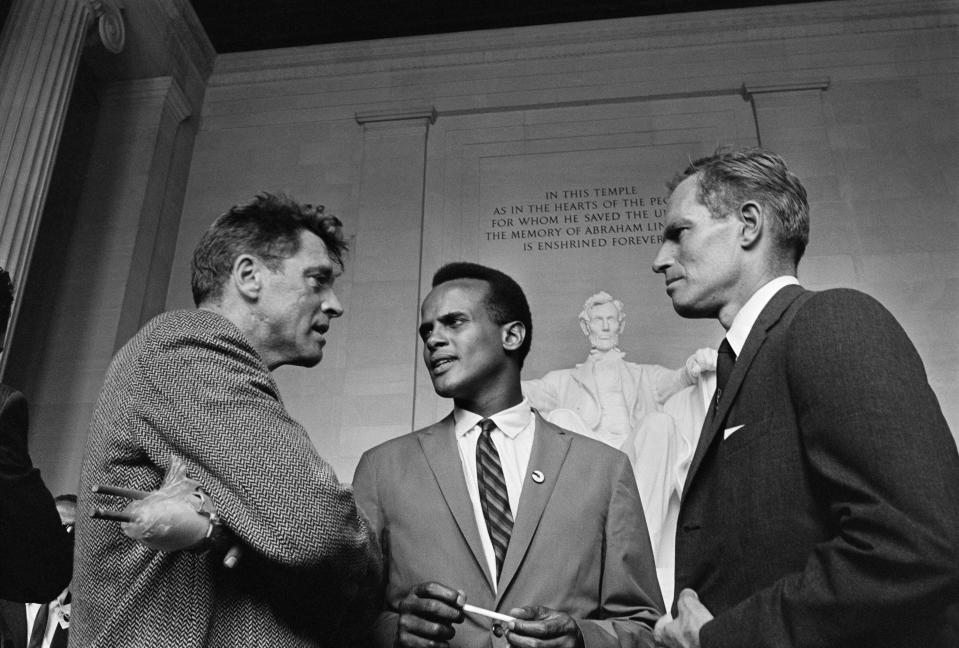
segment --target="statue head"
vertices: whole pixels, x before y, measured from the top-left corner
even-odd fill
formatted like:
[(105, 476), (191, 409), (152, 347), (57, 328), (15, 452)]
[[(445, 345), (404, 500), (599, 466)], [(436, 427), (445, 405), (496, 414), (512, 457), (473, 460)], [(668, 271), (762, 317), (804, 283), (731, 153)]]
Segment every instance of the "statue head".
[(618, 346), (618, 339), (625, 326), (625, 313), (623, 303), (602, 290), (587, 299), (579, 316), (580, 325), (583, 332), (588, 338), (592, 348), (601, 351), (608, 351)]

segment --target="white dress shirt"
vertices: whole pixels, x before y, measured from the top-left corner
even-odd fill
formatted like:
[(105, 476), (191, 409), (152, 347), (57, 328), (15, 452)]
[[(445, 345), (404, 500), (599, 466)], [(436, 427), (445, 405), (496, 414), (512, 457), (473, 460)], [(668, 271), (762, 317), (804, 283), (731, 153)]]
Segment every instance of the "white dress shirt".
[[(535, 426), (535, 420), (528, 399), (524, 398), (522, 403), (487, 417), (493, 420), (497, 427), (490, 435), (499, 456), (505, 479), (511, 513), (516, 518), (522, 488), (532, 448)], [(454, 430), (468, 490), (488, 569), (488, 574), (496, 574), (495, 554), (488, 532), (479, 494), (476, 465), (476, 448), (480, 430), (477, 424), (483, 417), (463, 409), (454, 408)], [(495, 579), (491, 578), (494, 592), (496, 588)]]
[(788, 285), (799, 285), (798, 279), (794, 276), (784, 275), (771, 280), (755, 292), (737, 313), (725, 336), (737, 357), (741, 354), (742, 349), (752, 328), (762, 311), (779, 290)]

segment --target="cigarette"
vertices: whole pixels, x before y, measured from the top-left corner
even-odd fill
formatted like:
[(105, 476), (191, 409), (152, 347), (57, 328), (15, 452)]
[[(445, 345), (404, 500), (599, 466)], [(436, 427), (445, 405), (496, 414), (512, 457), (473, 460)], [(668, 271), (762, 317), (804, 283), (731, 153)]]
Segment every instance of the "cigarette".
[(464, 604), (463, 609), (466, 612), (484, 616), (493, 619), (506, 622), (511, 622), (516, 620), (514, 617), (468, 604)]
[(135, 519), (131, 514), (120, 511), (114, 511), (100, 508), (96, 508), (91, 511), (90, 516), (95, 519), (99, 519), (112, 520), (122, 522), (131, 522)]
[(137, 500), (145, 498), (149, 493), (145, 491), (118, 487), (107, 485), (95, 485), (90, 489), (95, 493), (113, 496), (119, 496)]

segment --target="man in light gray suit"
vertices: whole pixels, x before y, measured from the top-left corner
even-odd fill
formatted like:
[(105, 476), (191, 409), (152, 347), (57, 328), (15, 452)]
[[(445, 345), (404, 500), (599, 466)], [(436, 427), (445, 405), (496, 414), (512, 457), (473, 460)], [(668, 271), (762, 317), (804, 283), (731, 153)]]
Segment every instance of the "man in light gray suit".
[[(651, 629), (662, 603), (641, 503), (627, 456), (607, 445), (549, 424), (532, 409), (520, 390), (520, 370), (531, 343), (532, 323), (525, 295), (515, 281), (498, 271), (471, 263), (454, 263), (439, 269), (422, 307), (420, 334), (424, 344), (424, 358), (437, 394), (453, 398), (454, 412), (436, 424), (382, 444), (362, 456), (353, 482), (358, 502), (380, 535), (387, 564), (383, 609), (374, 629), (376, 646), (443, 646), (478, 648), (490, 645), (591, 647), (652, 646)], [(516, 618), (501, 625), (463, 607), (467, 603)]]

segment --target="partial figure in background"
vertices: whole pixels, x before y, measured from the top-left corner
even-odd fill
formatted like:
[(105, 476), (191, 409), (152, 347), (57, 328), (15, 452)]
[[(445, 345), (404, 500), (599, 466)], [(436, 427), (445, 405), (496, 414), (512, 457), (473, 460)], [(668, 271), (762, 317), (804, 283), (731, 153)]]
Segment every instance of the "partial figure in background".
[[(39, 470), (34, 467), (28, 452), (28, 403), (21, 392), (0, 383), (0, 598), (16, 601), (46, 602), (54, 598), (69, 583), (72, 566), (72, 536), (66, 533), (60, 522), (52, 495), (42, 481)], [(13, 285), (9, 274), (0, 267), (0, 352), (4, 340), (13, 302)]]
[[(69, 627), (71, 615), (71, 600), (68, 586), (52, 601), (41, 603), (23, 603), (0, 600), (0, 648), (67, 648)], [(65, 494), (56, 496), (55, 502), (63, 530), (72, 539), (76, 516), (77, 496), (72, 494)]]
[(77, 648), (262, 646), (272, 648), (317, 648), (347, 645), (342, 635), (364, 610), (352, 604), (357, 595), (380, 580), (381, 557), (367, 522), (359, 513), (350, 488), (341, 484), (330, 465), (318, 454), (307, 433), (287, 412), (271, 372), (284, 364), (311, 367), (320, 362), (331, 321), (344, 313), (332, 286), (342, 270), (343, 241), (340, 221), (317, 206), (302, 205), (282, 196), (262, 194), (249, 203), (233, 207), (212, 224), (195, 249), (192, 264), (192, 288), (196, 309), (169, 311), (151, 320), (118, 352), (110, 366), (93, 416), (81, 475), (80, 510), (101, 506), (111, 510), (128, 507), (127, 531), (145, 541), (150, 525), (133, 534), (141, 521), (130, 498), (146, 505), (180, 483), (189, 498), (195, 481), (218, 515), (208, 519), (209, 530), (222, 525), (243, 548), (243, 558), (231, 569), (225, 569), (218, 551), (209, 551), (205, 541), (187, 551), (160, 551), (128, 537), (116, 523), (79, 517), (71, 644)]
[[(522, 381), (522, 388), (532, 405), (553, 423), (599, 440), (624, 451), (630, 458), (643, 504), (664, 595), (671, 595), (673, 539), (681, 489), (705, 413), (704, 406), (696, 407), (697, 399), (701, 402), (699, 382), (715, 370), (716, 351), (708, 348), (699, 349), (678, 369), (669, 369), (663, 366), (628, 362), (618, 347), (620, 335), (625, 327), (625, 310), (623, 302), (602, 291), (589, 297), (579, 315), (580, 326), (591, 347), (588, 358), (574, 368), (551, 371), (539, 379)], [(685, 391), (677, 399), (675, 417), (663, 411), (670, 398)]]

